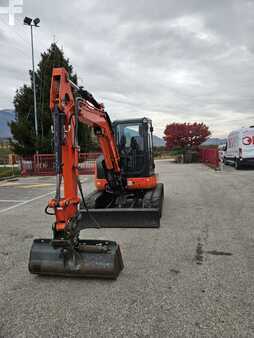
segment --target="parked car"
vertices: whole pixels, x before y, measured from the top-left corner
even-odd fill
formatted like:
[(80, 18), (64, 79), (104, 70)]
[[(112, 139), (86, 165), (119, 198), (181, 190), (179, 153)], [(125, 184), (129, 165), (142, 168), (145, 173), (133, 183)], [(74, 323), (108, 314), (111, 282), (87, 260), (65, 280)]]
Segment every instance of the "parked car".
[(254, 126), (247, 128), (242, 128), (231, 132), (228, 136), (226, 145), (224, 149), (224, 164), (234, 164), (235, 168), (238, 169), (245, 165), (249, 165), (254, 166)]

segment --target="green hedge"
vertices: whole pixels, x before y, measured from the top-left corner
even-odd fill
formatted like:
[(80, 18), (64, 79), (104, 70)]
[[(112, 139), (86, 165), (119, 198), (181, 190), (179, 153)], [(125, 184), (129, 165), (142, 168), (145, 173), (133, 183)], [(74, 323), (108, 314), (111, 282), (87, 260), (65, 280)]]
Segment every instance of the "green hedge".
[(17, 169), (16, 167), (12, 169), (12, 167), (0, 167), (0, 178), (8, 177), (20, 175), (20, 171), (18, 167)]
[(177, 149), (174, 149), (169, 152), (171, 156), (175, 156), (182, 155), (184, 153), (184, 149), (180, 148), (175, 148)]

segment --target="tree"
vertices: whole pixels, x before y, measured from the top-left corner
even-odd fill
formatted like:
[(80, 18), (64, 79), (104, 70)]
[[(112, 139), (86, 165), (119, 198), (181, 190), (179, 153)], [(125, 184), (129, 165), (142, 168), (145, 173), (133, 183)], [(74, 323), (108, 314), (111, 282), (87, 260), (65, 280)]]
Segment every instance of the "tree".
[[(51, 153), (53, 149), (51, 126), (52, 124), (52, 116), (49, 107), (49, 100), (51, 80), (51, 76), (53, 67), (64, 67), (70, 75), (71, 80), (75, 83), (77, 83), (77, 75), (73, 73), (73, 68), (68, 58), (65, 58), (63, 51), (58, 47), (56, 43), (52, 43), (49, 49), (45, 52), (41, 54), (41, 59), (35, 73), (35, 78), (37, 105), (38, 125), (38, 138), (35, 134), (34, 121), (34, 109), (32, 85), (33, 85), (32, 72), (29, 70), (31, 84), (30, 86), (25, 84), (17, 91), (13, 101), (16, 113), (16, 120), (10, 123), (10, 127), (13, 137), (12, 146), (14, 153), (21, 155), (33, 155), (37, 149), (41, 153)], [(79, 131), (81, 151), (88, 150), (91, 143), (91, 132), (90, 128), (84, 125), (79, 125)]]
[(178, 148), (184, 149), (184, 150), (188, 147), (192, 148), (196, 148), (207, 139), (210, 134), (209, 128), (204, 123), (200, 123), (194, 122), (196, 123), (174, 123), (167, 125), (164, 132), (165, 136), (164, 139), (166, 142), (166, 146), (168, 150), (172, 150)]

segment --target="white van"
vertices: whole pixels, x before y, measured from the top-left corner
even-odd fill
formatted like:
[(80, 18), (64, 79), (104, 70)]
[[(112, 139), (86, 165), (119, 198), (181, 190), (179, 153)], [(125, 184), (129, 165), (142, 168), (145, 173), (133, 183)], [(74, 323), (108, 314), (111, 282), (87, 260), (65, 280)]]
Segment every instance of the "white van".
[(233, 163), (236, 169), (238, 169), (244, 165), (254, 165), (254, 126), (247, 128), (243, 128), (233, 131), (228, 135), (227, 139), (227, 143), (225, 147), (224, 160), (225, 164)]

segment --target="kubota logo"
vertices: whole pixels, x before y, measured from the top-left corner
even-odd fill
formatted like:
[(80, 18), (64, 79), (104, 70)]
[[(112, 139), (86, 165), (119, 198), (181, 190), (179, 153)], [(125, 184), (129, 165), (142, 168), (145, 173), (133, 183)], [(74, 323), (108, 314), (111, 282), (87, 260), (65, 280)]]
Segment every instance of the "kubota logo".
[(244, 138), (243, 136), (242, 143), (245, 145), (249, 145), (254, 144), (254, 136), (250, 137), (251, 136), (245, 136)]

